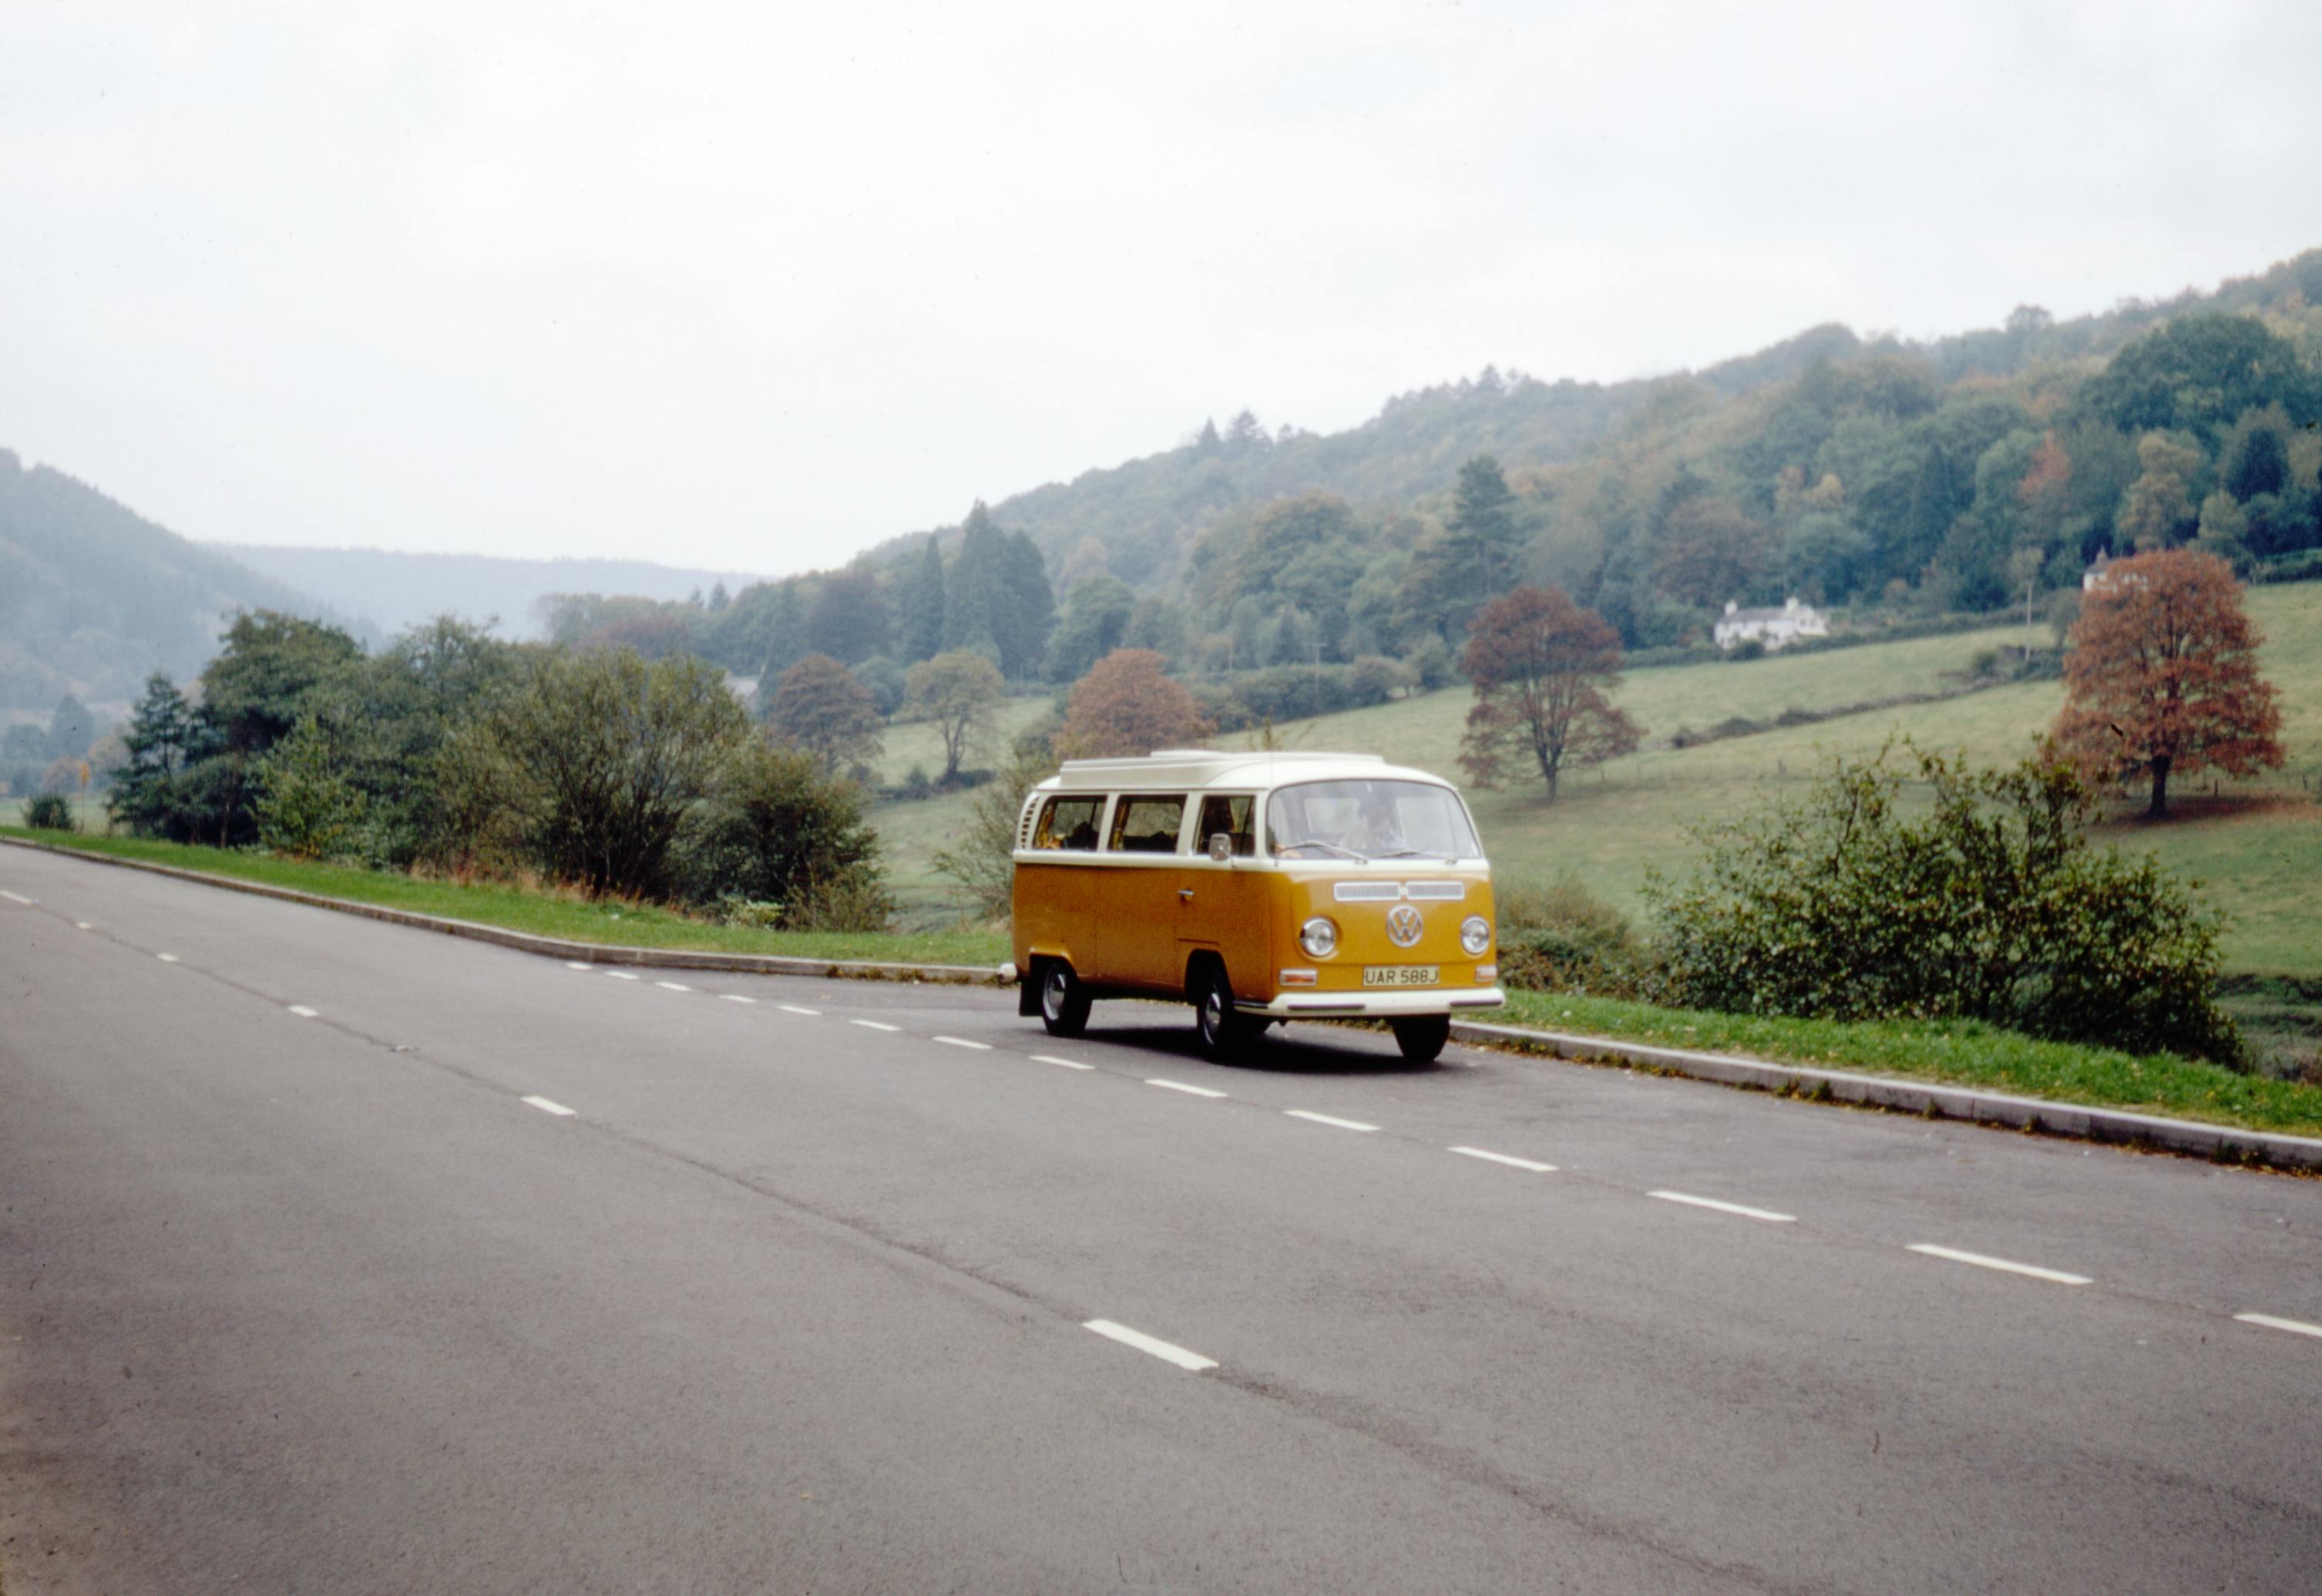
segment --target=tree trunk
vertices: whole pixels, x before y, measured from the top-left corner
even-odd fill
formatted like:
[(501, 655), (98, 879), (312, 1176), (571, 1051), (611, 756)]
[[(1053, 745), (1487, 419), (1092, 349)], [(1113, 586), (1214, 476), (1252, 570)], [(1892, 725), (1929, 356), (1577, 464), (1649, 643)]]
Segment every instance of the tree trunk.
[(2168, 756), (2160, 756), (2153, 762), (2153, 776), (2151, 799), (2147, 813), (2148, 818), (2158, 820), (2167, 818), (2166, 799), (2167, 782), (2171, 761)]

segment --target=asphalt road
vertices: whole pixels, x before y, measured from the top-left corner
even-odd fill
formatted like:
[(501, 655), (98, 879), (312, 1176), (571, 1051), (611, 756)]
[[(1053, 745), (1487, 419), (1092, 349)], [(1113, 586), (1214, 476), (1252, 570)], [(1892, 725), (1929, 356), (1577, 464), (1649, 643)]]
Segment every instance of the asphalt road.
[(9, 1596), (58, 1591), (2314, 1591), (2322, 1564), (2322, 1183), (1464, 1050), (1412, 1070), (1380, 1035), (1318, 1029), (1277, 1035), (1245, 1066), (1201, 1062), (1182, 1010), (1102, 1004), (1087, 1038), (1053, 1043), (1001, 992), (733, 976), (617, 974), (75, 861), (0, 850), (0, 1574)]

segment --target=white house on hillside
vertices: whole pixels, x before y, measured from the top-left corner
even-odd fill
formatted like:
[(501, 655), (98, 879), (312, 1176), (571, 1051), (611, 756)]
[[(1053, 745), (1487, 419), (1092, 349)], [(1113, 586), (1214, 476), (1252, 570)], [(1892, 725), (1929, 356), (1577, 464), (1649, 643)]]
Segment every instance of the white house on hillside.
[(1735, 601), (1726, 602), (1723, 617), (1714, 624), (1714, 639), (1719, 649), (1729, 650), (1746, 641), (1758, 641), (1770, 652), (1801, 638), (1828, 636), (1829, 631), (1825, 616), (1817, 609), (1791, 596), (1781, 608), (1741, 608)]

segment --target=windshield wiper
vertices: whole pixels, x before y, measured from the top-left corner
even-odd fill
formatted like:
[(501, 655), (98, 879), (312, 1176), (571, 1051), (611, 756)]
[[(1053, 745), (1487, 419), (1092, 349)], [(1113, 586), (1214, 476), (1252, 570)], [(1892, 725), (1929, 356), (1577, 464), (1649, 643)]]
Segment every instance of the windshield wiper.
[(1323, 849), (1339, 857), (1358, 862), (1369, 862), (1370, 856), (1336, 844), (1316, 839), (1308, 839), (1282, 844), (1282, 851), (1286, 852), (1294, 849), (1309, 847)]
[(1437, 852), (1403, 848), (1368, 857), (1378, 859), (1417, 857), (1439, 859), (1448, 866), (1458, 863), (1456, 856)]

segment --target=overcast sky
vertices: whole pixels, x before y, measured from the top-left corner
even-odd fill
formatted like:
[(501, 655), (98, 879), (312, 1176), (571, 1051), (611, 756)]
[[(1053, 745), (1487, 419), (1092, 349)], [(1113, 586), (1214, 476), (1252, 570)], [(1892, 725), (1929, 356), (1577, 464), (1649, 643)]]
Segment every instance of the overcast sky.
[(1646, 5), (803, 5), (125, 4), (10, 0), (0, 5), (0, 445), (82, 477), (174, 530), (205, 540), (615, 557), (773, 572), (827, 565), (897, 532), (956, 521), (969, 504), (1161, 449), (1242, 406), (1321, 432), (1359, 424), (1389, 395), (1496, 364), (1599, 380), (1708, 364), (1828, 319), (1923, 336), (1997, 323), (2022, 301), (2069, 315), (2246, 273), (2322, 242), (2322, 6), (2235, 3), (1690, 7)]

